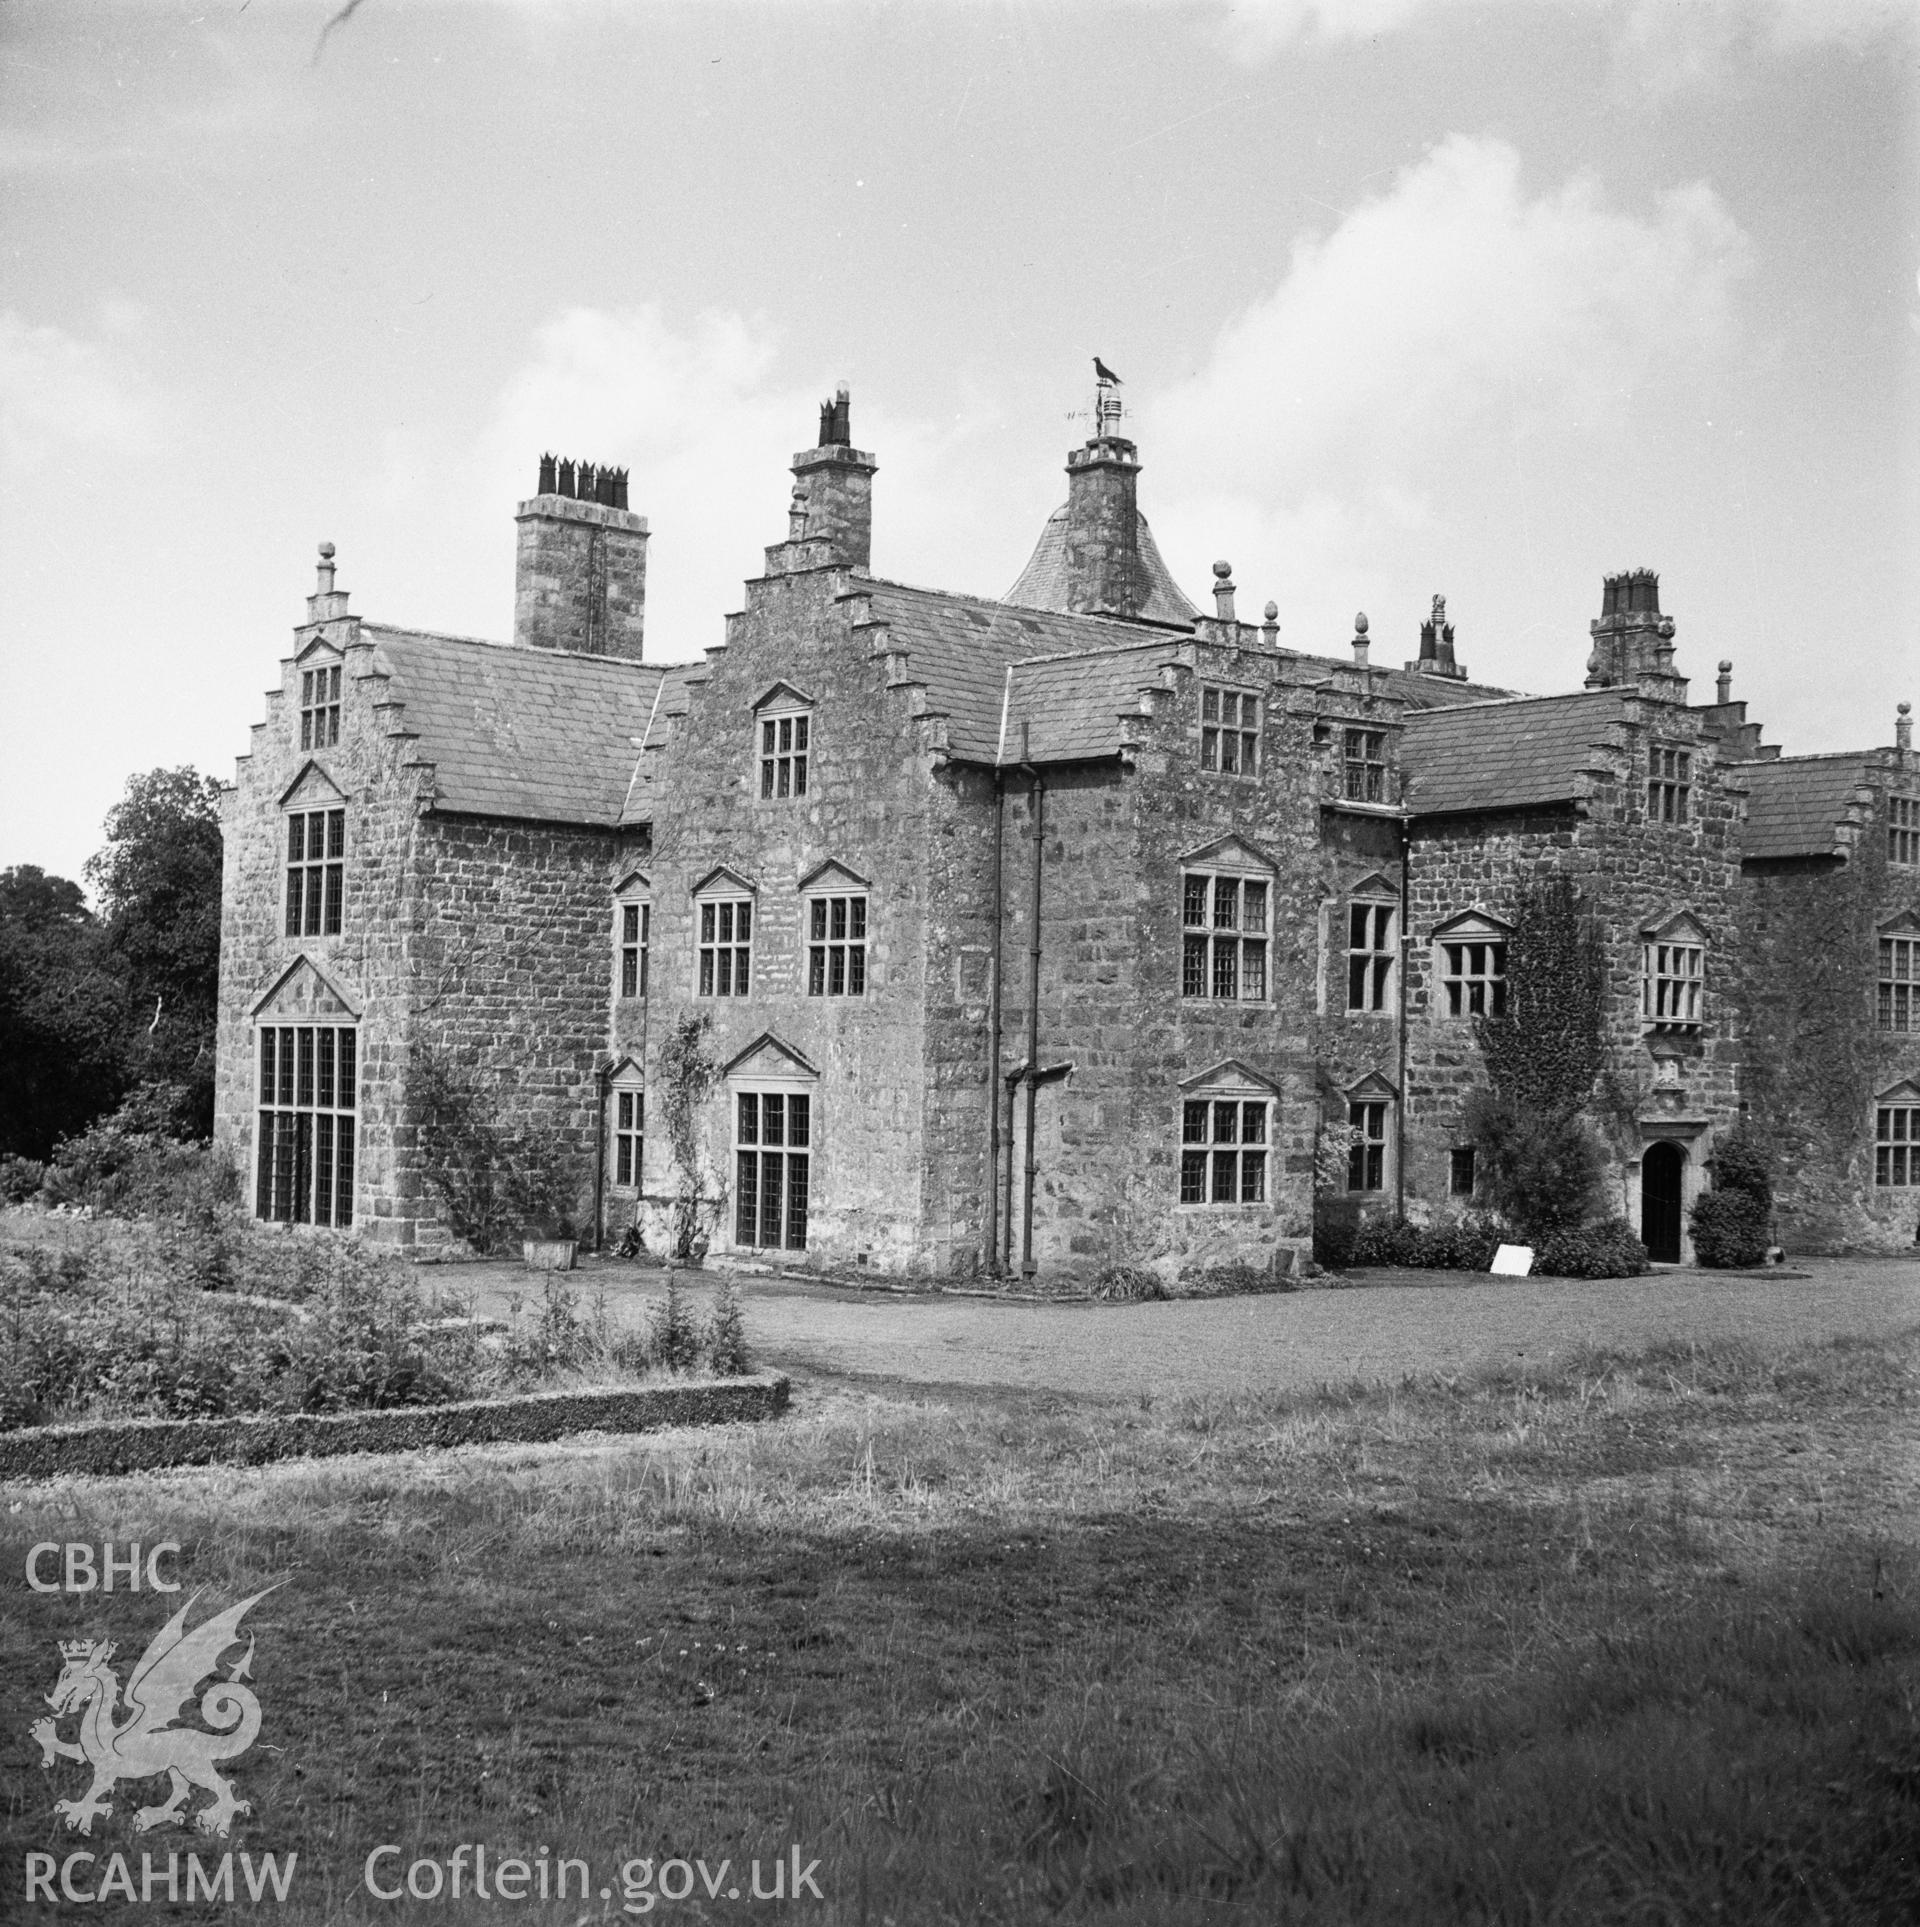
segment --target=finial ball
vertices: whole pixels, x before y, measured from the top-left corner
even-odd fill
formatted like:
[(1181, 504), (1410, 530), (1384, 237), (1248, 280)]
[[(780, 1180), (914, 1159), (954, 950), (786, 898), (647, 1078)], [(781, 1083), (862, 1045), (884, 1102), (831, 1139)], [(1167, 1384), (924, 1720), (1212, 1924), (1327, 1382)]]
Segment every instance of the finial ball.
[(1897, 713), (1901, 716), (1908, 716), (1911, 712), (1912, 706), (1910, 702), (1902, 701), (1897, 706)]
[(1265, 621), (1272, 622), (1277, 620), (1278, 612), (1277, 601), (1269, 600), (1265, 605), (1263, 613)]
[(336, 552), (335, 545), (330, 541), (323, 541), (319, 546), (319, 554), (322, 560), (332, 560)]
[(1359, 612), (1354, 619), (1354, 630), (1356, 635), (1363, 636), (1367, 634), (1369, 629), (1369, 620), (1364, 612)]
[(1721, 659), (1718, 664), (1718, 673), (1725, 674), (1731, 673), (1733, 666), (1731, 659)]
[(1215, 577), (1223, 581), (1231, 576), (1231, 563), (1223, 559), (1213, 563), (1213, 573)]

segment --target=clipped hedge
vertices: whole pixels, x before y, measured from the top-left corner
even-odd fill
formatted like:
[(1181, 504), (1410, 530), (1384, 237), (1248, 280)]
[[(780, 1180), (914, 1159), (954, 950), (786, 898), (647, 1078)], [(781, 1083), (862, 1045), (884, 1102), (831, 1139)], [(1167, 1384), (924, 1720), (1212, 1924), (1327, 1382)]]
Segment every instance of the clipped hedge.
[(296, 1413), (211, 1419), (99, 1421), (0, 1433), (0, 1478), (117, 1474), (172, 1466), (220, 1463), (259, 1464), (281, 1459), (361, 1452), (397, 1452), (471, 1444), (547, 1442), (582, 1431), (632, 1432), (770, 1418), (788, 1409), (790, 1382), (783, 1374), (720, 1381), (609, 1389), (570, 1390), (441, 1405), (334, 1413)]
[[(1500, 1243), (1529, 1243), (1525, 1237), (1490, 1217), (1464, 1217), (1425, 1227), (1383, 1219), (1367, 1220), (1350, 1243), (1349, 1265), (1487, 1272)], [(1575, 1278), (1606, 1278), (1638, 1275), (1650, 1269), (1646, 1251), (1627, 1220), (1617, 1218), (1580, 1226), (1566, 1226), (1538, 1234), (1530, 1243), (1534, 1252), (1533, 1275)]]
[(1744, 1190), (1716, 1189), (1700, 1195), (1690, 1212), (1690, 1226), (1697, 1262), (1708, 1268), (1747, 1268), (1764, 1264), (1770, 1244), (1770, 1206)]

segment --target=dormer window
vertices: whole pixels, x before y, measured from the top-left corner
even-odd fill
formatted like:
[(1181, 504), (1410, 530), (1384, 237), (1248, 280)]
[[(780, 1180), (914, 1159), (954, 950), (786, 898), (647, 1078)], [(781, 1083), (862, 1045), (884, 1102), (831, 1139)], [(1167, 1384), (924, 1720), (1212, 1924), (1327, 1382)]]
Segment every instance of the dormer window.
[(342, 927), (344, 880), (345, 809), (338, 807), (289, 813), (285, 898), (285, 934), (290, 937), (340, 934)]
[(807, 795), (810, 752), (810, 712), (794, 711), (760, 718), (760, 794), (763, 799), (778, 800)]
[(1252, 693), (1203, 685), (1201, 692), (1200, 762), (1203, 770), (1252, 777), (1259, 773), (1260, 698)]
[(1650, 821), (1671, 824), (1682, 824), (1688, 820), (1691, 782), (1691, 757), (1688, 751), (1671, 746), (1655, 744), (1650, 753), (1650, 773), (1648, 791), (1648, 815)]
[(1343, 793), (1346, 800), (1379, 803), (1387, 801), (1386, 735), (1385, 731), (1347, 727), (1343, 733)]
[(342, 666), (334, 663), (305, 669), (301, 672), (300, 745), (302, 750), (316, 750), (336, 746), (339, 739)]

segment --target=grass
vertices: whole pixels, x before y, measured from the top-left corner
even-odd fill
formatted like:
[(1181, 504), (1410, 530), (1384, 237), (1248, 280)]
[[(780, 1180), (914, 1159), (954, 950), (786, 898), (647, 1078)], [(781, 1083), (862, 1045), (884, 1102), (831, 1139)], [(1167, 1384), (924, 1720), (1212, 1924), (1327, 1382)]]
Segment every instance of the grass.
[[(1493, 1374), (1293, 1398), (1114, 1404), (870, 1395), (815, 1384), (785, 1424), (632, 1442), (13, 1489), (0, 1554), (16, 1574), (36, 1540), (179, 1539), (183, 1579), (221, 1604), (285, 1578), (249, 1621), (265, 1727), (235, 1774), (255, 1808), (228, 1846), (301, 1855), (283, 1921), (614, 1918), (626, 1859), (771, 1862), (798, 1844), (826, 1898), (786, 1908), (816, 1922), (1697, 1922), (1909, 1921), (1920, 1909), (1920, 1565), (1913, 1497), (1920, 1338), (1769, 1354), (1734, 1346), (1584, 1358), (1546, 1375)], [(195, 1849), (206, 1840), (130, 1834), (121, 1810), (84, 1844), (60, 1829), (50, 1802), (80, 1788), (76, 1766), (43, 1778), (23, 1727), (58, 1670), (56, 1639), (109, 1631), (131, 1661), (161, 1617), (149, 1596), (70, 1599), (13, 1586), (0, 1620), (12, 1715), (0, 1724), (8, 1887), (29, 1851)], [(372, 1899), (360, 1885), (364, 1855), (383, 1841), (443, 1863), (458, 1842), (587, 1860), (595, 1898), (488, 1908)], [(658, 1914), (716, 1920), (783, 1910), (693, 1898)]]

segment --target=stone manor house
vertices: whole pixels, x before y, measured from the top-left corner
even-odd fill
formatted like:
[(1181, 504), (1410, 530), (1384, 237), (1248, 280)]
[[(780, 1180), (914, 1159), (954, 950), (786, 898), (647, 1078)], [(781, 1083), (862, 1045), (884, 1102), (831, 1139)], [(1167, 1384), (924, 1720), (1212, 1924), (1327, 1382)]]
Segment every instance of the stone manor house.
[(1478, 1179), (1460, 1108), (1480, 1074), (1473, 1015), (1504, 1006), (1507, 932), (1523, 885), (1567, 871), (1605, 934), (1610, 1062), (1628, 1105), (1607, 1130), (1617, 1200), (1657, 1258), (1680, 1259), (1717, 1137), (1747, 1111), (1776, 1147), (1780, 1235), (1798, 1248), (1913, 1243), (1920, 1200), (1920, 779), (1902, 703), (1893, 746), (1798, 758), (1763, 744), (1721, 661), (1713, 701), (1693, 702), (1652, 572), (1611, 575), (1564, 693), (1529, 697), (1470, 679), (1440, 597), (1402, 662), (1376, 662), (1365, 616), (1335, 653), (1281, 647), (1275, 605), (1244, 621), (1223, 561), (1203, 613), (1171, 579), (1137, 504), (1138, 455), (1104, 386), (1091, 439), (1067, 458), (1067, 499), (1000, 600), (907, 587), (869, 569), (875, 458), (853, 445), (845, 390), (822, 410), (819, 444), (794, 457), (789, 527), (701, 662), (660, 666), (643, 649), (648, 523), (627, 507), (625, 472), (546, 458), (520, 507), (512, 643), (400, 629), (351, 612), (331, 550), (227, 801), (217, 1127), (262, 1218), (352, 1230), (423, 1253), (451, 1239), (423, 1170), (414, 1075), (429, 1058), (487, 1092), (499, 1118), (559, 1152), (583, 1239), (638, 1223), (659, 1250), (687, 1175), (668, 1142), (662, 1048), (694, 1016), (717, 1080), (693, 1113), (699, 1219), (715, 1255), (934, 1276), (1292, 1264), (1329, 1201), (1420, 1217), (1472, 1202)]

